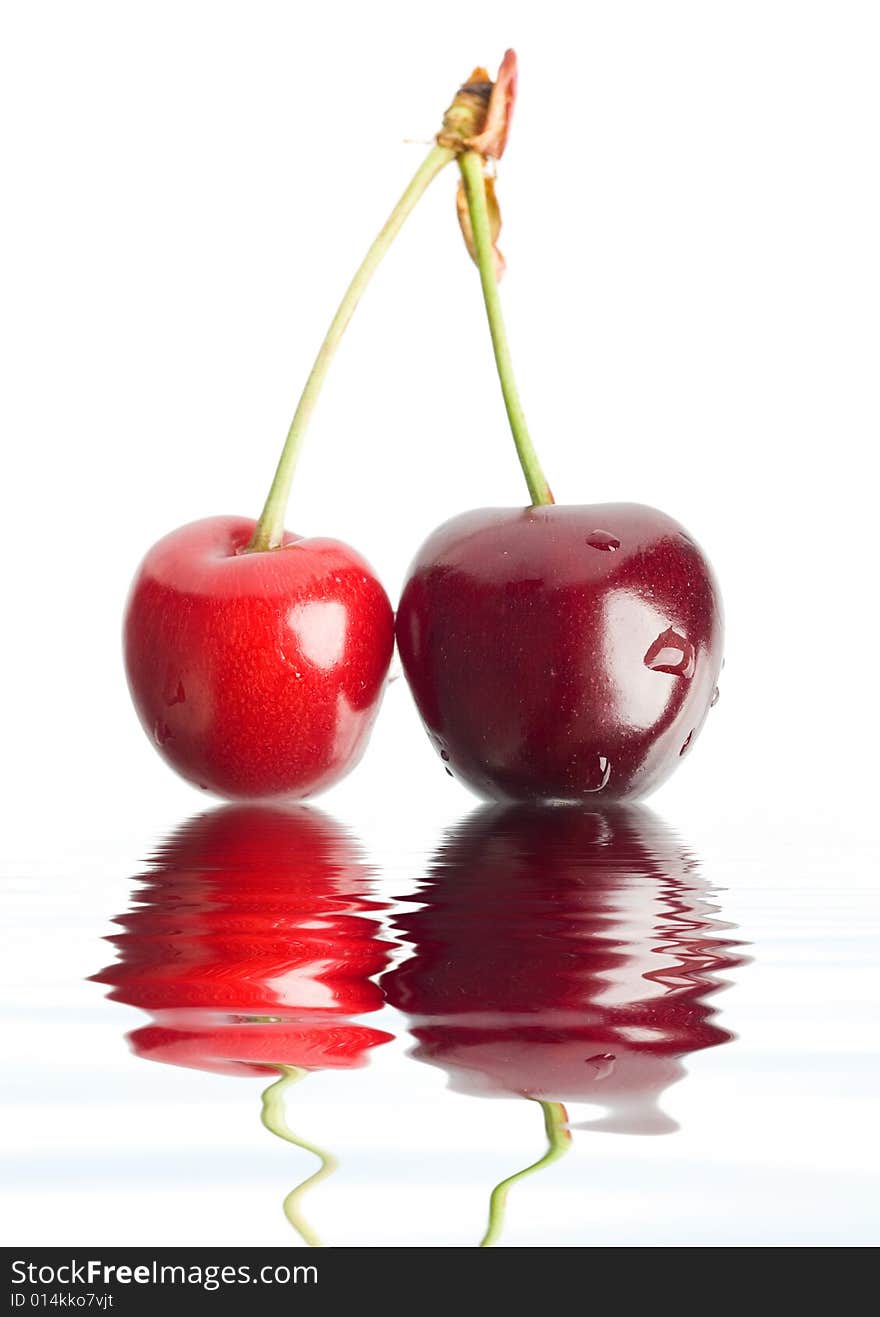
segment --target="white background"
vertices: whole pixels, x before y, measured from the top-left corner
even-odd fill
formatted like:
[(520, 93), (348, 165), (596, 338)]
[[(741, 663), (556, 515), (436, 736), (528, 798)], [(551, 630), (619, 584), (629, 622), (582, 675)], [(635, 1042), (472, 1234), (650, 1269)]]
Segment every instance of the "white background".
[[(125, 904), (122, 880), (161, 834), (205, 803), (162, 764), (141, 733), (125, 692), (118, 637), (125, 590), (143, 551), (166, 530), (205, 514), (259, 512), (300, 387), (346, 281), (424, 152), (457, 85), (477, 62), (495, 68), (507, 44), (519, 50), (521, 81), (511, 143), (499, 171), (508, 275), (501, 290), (531, 432), (559, 501), (648, 501), (678, 517), (704, 545), (722, 581), (729, 631), (721, 700), (694, 752), (652, 804), (722, 869), (740, 920), (782, 928), (804, 882), (812, 893), (810, 933), (821, 945), (825, 920), (842, 939), (864, 928), (864, 910), (837, 897), (864, 884), (873, 847), (877, 757), (876, 454), (880, 416), (880, 185), (878, 179), (880, 16), (874, 3), (481, 3), (465, 13), (411, 4), (154, 3), (5, 4), (0, 29), (0, 243), (4, 552), (2, 556), (4, 866), (35, 881), (76, 875), (99, 920), (117, 911), (88, 892), (87, 873), (103, 874)], [(289, 528), (346, 539), (371, 559), (395, 601), (409, 559), (435, 524), (468, 507), (526, 501), (496, 385), (475, 272), (457, 234), (450, 169), (419, 206), (360, 307), (322, 398), (295, 481)], [(375, 857), (425, 850), (472, 802), (440, 769), (400, 679), (391, 688), (362, 767), (320, 803), (361, 832)], [(53, 983), (97, 968), (92, 950), (58, 939)], [(30, 1002), (41, 973), (19, 939), (9, 995)], [(840, 952), (849, 1002), (864, 1001), (868, 981)], [(812, 970), (806, 950), (801, 977), (772, 987), (793, 1007)], [(842, 1160), (861, 1158), (855, 1132)]]

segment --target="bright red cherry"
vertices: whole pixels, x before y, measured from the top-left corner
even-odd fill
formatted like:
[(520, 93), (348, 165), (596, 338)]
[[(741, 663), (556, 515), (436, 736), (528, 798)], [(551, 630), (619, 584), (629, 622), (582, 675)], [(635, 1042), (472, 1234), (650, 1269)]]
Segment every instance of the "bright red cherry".
[(388, 598), (369, 565), (352, 549), (333, 539), (302, 539), (285, 533), (280, 547), (263, 552), (246, 552), (256, 524), (244, 518), (216, 517), (188, 525), (163, 538), (147, 553), (132, 587), (124, 622), (125, 663), (132, 696), (141, 722), (161, 755), (188, 781), (226, 797), (306, 796), (327, 788), (359, 762), (380, 704), (393, 645), (393, 618)]
[[(486, 87), (462, 87), (446, 115), (443, 130), (398, 201), (355, 274), (326, 333), (302, 393), (259, 522), (237, 517), (211, 518), (174, 531), (149, 550), (134, 581), (125, 618), (125, 657), (130, 689), (144, 729), (167, 762), (191, 782), (229, 798), (304, 797), (328, 787), (358, 762), (377, 712), (393, 647), (392, 608), (370, 567), (355, 551), (333, 539), (303, 539), (284, 530), (285, 509), (303, 438), (331, 362), (354, 311), (380, 261), (429, 184), (457, 155), (463, 130), (492, 129), (481, 150), (500, 155), (505, 135), (498, 104), (491, 124), (486, 124)], [(502, 86), (506, 106), (512, 103), (516, 59), (508, 54)]]
[(372, 979), (387, 966), (390, 944), (379, 938), (370, 912), (381, 908), (368, 894), (369, 874), (353, 841), (331, 818), (305, 807), (228, 806), (190, 820), (161, 846), (129, 912), (115, 921), (124, 930), (110, 938), (121, 958), (93, 978), (112, 987), (110, 997), (148, 1011), (153, 1021), (128, 1036), (133, 1050), (143, 1058), (218, 1072), (270, 1078), (272, 1069), (346, 1069), (363, 1064), (366, 1050), (388, 1041), (392, 1035), (352, 1020), (382, 1007), (382, 995)]
[(510, 801), (613, 801), (645, 795), (665, 780), (692, 747), (715, 696), (722, 659), (722, 611), (714, 574), (700, 549), (675, 520), (651, 508), (629, 504), (569, 506), (551, 504), (523, 509), (482, 509), (459, 516), (438, 529), (423, 546), (409, 572), (398, 610), (397, 637), (404, 670), (430, 738), (450, 772), (484, 797)]

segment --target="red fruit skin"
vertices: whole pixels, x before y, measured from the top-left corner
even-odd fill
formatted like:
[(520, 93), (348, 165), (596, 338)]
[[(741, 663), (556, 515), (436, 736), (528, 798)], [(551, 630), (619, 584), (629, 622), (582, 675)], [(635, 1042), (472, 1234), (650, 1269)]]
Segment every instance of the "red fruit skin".
[(170, 533), (151, 548), (139, 568), (131, 589), (124, 618), (124, 655), (129, 688), (142, 725), (161, 756), (189, 782), (227, 798), (303, 797), (324, 790), (353, 768), (362, 755), (383, 694), (393, 646), (393, 615), (387, 596), (368, 563), (350, 547), (331, 539), (302, 539), (286, 532), (283, 548), (261, 553), (244, 553), (256, 523), (243, 517), (215, 517), (189, 524)]
[(651, 793), (690, 751), (711, 705), (722, 662), (723, 624), (720, 596), (712, 569), (699, 548), (678, 523), (657, 510), (633, 504), (472, 510), (442, 525), (423, 545), (410, 569), (399, 606), (396, 631), (403, 667), (425, 727), (448, 770), (482, 797), (503, 801), (586, 801), (598, 806)]
[(272, 1068), (349, 1069), (363, 1065), (368, 1050), (390, 1040), (391, 1035), (350, 1018), (380, 1009), (384, 1000), (373, 978), (387, 966), (391, 944), (379, 938), (377, 923), (367, 915), (383, 907), (369, 896), (369, 873), (352, 838), (329, 817), (307, 807), (229, 805), (190, 820), (160, 847), (129, 912), (114, 920), (123, 930), (109, 938), (121, 958), (92, 978), (111, 987), (110, 997), (149, 1012), (153, 1022), (135, 1030), (128, 1039), (135, 1054), (146, 1059), (224, 1074), (265, 1076)]
[(664, 1090), (684, 1076), (683, 1058), (696, 1051), (727, 1043), (734, 1036), (719, 1026), (709, 1000), (724, 984), (721, 974), (744, 962), (739, 943), (731, 939), (686, 848), (647, 808), (624, 805), (601, 812), (522, 807), (484, 807), (448, 832), (415, 899), (423, 905), (395, 921), (414, 954), (384, 976), (381, 985), (390, 1004), (406, 1013), (415, 1042), (414, 1058), (445, 1069), (453, 1089), (476, 1096), (586, 1102), (606, 1108), (606, 1115), (581, 1127), (633, 1134), (661, 1134), (677, 1128), (657, 1104)]

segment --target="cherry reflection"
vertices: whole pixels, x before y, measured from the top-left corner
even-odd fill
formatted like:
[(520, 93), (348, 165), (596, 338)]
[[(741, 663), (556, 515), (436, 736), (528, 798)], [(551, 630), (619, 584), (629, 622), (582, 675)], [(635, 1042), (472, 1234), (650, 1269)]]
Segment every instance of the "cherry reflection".
[(389, 1041), (392, 1035), (352, 1020), (382, 1007), (382, 994), (372, 979), (387, 966), (391, 944), (379, 939), (372, 913), (385, 908), (370, 896), (370, 872), (350, 834), (328, 816), (310, 807), (229, 806), (191, 818), (159, 846), (128, 911), (114, 921), (123, 930), (109, 938), (120, 958), (92, 978), (110, 986), (109, 998), (147, 1010), (152, 1021), (127, 1035), (131, 1048), (140, 1058), (230, 1075), (276, 1077), (263, 1094), (262, 1121), (274, 1134), (316, 1155), (321, 1167), (288, 1195), (283, 1206), (288, 1219), (307, 1244), (320, 1243), (301, 1213), (302, 1195), (336, 1168), (332, 1155), (294, 1134), (285, 1118), (285, 1098), (291, 1085), (315, 1070), (356, 1068), (364, 1064), (370, 1049)]
[[(557, 1159), (570, 1147), (572, 1128), (631, 1134), (662, 1134), (678, 1128), (659, 1104), (664, 1091), (684, 1076), (687, 1055), (732, 1041), (733, 1035), (719, 1024), (710, 998), (724, 986), (723, 974), (744, 960), (727, 924), (721, 922), (693, 856), (658, 817), (642, 806), (622, 806), (597, 813), (572, 808), (482, 807), (446, 834), (416, 899), (425, 905), (395, 921), (414, 953), (381, 981), (388, 1001), (408, 1015), (416, 1058), (446, 1070), (453, 1090), (478, 1096), (525, 1097), (542, 1106), (548, 1149), (540, 1161), (502, 1182), (493, 1192), (484, 1247), (497, 1242), (507, 1196), (515, 1181)], [(595, 1104), (603, 1113), (575, 1127), (570, 1123), (564, 1102)]]

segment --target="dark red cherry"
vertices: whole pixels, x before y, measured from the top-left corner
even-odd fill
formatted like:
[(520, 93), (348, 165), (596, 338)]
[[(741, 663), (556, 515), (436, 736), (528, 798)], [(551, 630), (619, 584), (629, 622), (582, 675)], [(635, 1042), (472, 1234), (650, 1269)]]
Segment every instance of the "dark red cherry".
[(452, 830), (438, 852), (417, 898), (423, 907), (396, 920), (414, 954), (381, 980), (389, 1002), (407, 1014), (418, 1059), (443, 1068), (457, 1091), (485, 1096), (521, 1096), (547, 1102), (583, 1101), (606, 1109), (594, 1128), (632, 1133), (659, 1133), (675, 1127), (657, 1106), (664, 1090), (682, 1077), (687, 1055), (728, 1042), (733, 1036), (718, 1024), (710, 999), (723, 984), (722, 975), (742, 960), (687, 849), (649, 810), (624, 806), (597, 814), (573, 809), (483, 808)]
[(397, 616), (397, 638), (404, 670), (427, 731), (447, 770), (483, 797), (505, 801), (585, 801), (593, 806), (643, 796), (657, 787), (691, 751), (714, 698), (722, 658), (722, 605), (712, 569), (699, 547), (675, 520), (652, 508), (631, 504), (572, 506), (550, 504), (522, 509), (483, 509), (466, 513), (441, 526), (424, 544), (409, 571)]

